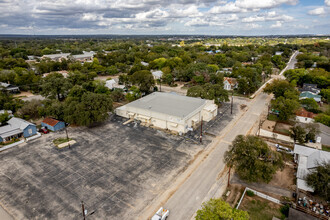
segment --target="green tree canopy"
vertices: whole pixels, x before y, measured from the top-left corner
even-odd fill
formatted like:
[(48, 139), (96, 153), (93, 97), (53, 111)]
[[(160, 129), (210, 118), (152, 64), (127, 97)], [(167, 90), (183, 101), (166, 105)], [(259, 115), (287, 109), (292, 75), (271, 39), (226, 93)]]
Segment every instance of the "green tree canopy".
[(108, 118), (108, 112), (112, 110), (112, 101), (109, 95), (103, 94), (98, 94), (90, 92), (86, 92), (81, 98), (81, 100), (72, 99), (69, 97), (65, 100), (64, 115), (64, 119), (67, 123), (85, 126), (89, 126), (95, 123), (102, 122)]
[(306, 178), (307, 184), (313, 188), (315, 193), (322, 197), (329, 202), (330, 198), (330, 163), (328, 162), (326, 163), (319, 164), (319, 165), (316, 169), (309, 174), (308, 174)]
[(228, 91), (223, 88), (224, 87), (218, 84), (212, 84), (208, 83), (202, 86), (194, 86), (188, 89), (187, 94), (187, 96), (194, 97), (200, 97), (204, 99), (214, 100), (216, 104), (218, 104), (222, 102), (229, 101), (228, 95)]
[(151, 89), (155, 84), (153, 76), (150, 71), (146, 70), (142, 70), (134, 73), (130, 78), (131, 81), (133, 85), (138, 85), (141, 92), (149, 93)]
[(290, 91), (295, 91), (295, 87), (288, 82), (289, 81), (278, 79), (276, 79), (272, 81), (272, 83), (267, 84), (263, 91), (268, 94), (273, 93), (276, 99), (277, 98), (281, 96), (284, 96), (285, 92)]
[(229, 147), (229, 151), (225, 152), (225, 161), (229, 167), (234, 167), (238, 175), (244, 180), (251, 182), (269, 182), (278, 169), (283, 167), (283, 163), (281, 154), (277, 152), (271, 150), (265, 142), (261, 138), (254, 136), (249, 135), (249, 136), (238, 135), (233, 142)]
[(195, 218), (197, 220), (248, 220), (249, 218), (249, 214), (245, 211), (240, 210), (233, 208), (227, 203), (221, 199), (210, 199), (209, 201), (202, 204), (202, 209), (198, 210)]
[(66, 97), (72, 85), (67, 79), (65, 79), (63, 75), (59, 73), (51, 73), (44, 78), (44, 81), (42, 85), (41, 86), (42, 89), (41, 92), (42, 95), (48, 98), (53, 99), (57, 98), (59, 100), (64, 97)]

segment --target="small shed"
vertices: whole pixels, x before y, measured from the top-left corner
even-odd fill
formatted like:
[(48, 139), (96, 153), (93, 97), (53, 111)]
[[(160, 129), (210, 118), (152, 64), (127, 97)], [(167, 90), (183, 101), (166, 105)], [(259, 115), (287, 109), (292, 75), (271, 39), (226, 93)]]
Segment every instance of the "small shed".
[(41, 125), (49, 130), (53, 131), (57, 131), (62, 129), (65, 128), (65, 123), (62, 121), (57, 120), (52, 118), (47, 118), (49, 117), (45, 118), (42, 122)]

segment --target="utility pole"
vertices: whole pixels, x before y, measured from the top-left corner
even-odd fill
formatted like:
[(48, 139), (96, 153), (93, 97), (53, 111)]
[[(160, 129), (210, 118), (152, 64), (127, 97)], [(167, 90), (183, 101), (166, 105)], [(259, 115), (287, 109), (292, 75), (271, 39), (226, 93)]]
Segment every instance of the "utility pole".
[(233, 107), (233, 92), (232, 90), (231, 103), (231, 113), (232, 115)]
[(86, 220), (85, 211), (85, 209), (83, 201), (81, 201), (82, 208), (83, 218), (85, 220)]
[(203, 117), (201, 117), (201, 122), (200, 135), (200, 143), (202, 143), (202, 138), (203, 134), (202, 136), (203, 128)]
[(161, 91), (161, 77), (160, 79), (160, 93)]
[(229, 166), (228, 179), (227, 186), (230, 186), (230, 176), (231, 170), (231, 166)]
[(70, 147), (70, 143), (68, 134), (67, 130), (67, 126), (65, 125), (66, 136), (68, 143), (69, 149)]

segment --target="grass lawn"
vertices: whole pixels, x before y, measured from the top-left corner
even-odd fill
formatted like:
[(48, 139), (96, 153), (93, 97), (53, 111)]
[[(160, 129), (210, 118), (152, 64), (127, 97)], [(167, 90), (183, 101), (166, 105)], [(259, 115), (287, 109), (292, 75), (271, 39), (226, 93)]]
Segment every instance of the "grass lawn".
[(280, 211), (280, 205), (274, 203), (256, 196), (250, 197), (246, 195), (245, 196), (241, 205), (239, 208), (240, 209), (248, 212), (251, 220), (271, 220), (274, 216), (281, 219), (285, 219), (285, 217)]
[(66, 139), (68, 138), (56, 138), (58, 139), (54, 139), (53, 142), (53, 143), (57, 146), (60, 144), (73, 140), (72, 138)]
[(323, 151), (327, 151), (330, 152), (330, 147), (328, 146), (326, 146), (322, 145), (322, 149)]
[(269, 114), (267, 120), (273, 121), (277, 121), (278, 119), (278, 117), (277, 116), (273, 114)]

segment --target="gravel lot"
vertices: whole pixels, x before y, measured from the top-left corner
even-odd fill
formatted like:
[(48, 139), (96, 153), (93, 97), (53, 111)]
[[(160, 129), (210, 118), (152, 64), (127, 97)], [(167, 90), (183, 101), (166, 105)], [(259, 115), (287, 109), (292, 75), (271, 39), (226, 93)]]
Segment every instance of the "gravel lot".
[[(123, 125), (124, 119), (114, 116), (107, 122), (94, 128), (68, 128), (69, 136), (78, 142), (70, 148), (58, 149), (52, 144), (52, 140), (58, 137), (65, 137), (65, 131), (43, 135), (40, 139), (29, 142), (0, 153), (0, 202), (10, 213), (16, 219), (81, 219), (81, 201), (83, 201), (91, 219), (132, 219), (159, 194), (183, 171), (195, 154), (204, 148), (209, 141), (205, 141), (202, 145), (196, 144), (188, 138), (172, 135), (133, 123)], [(218, 132), (231, 120), (230, 116), (220, 115), (224, 120), (219, 120), (212, 127)]]

